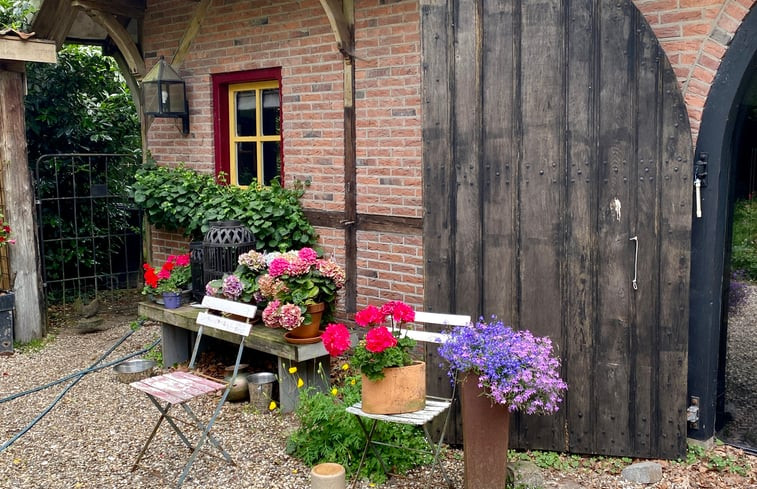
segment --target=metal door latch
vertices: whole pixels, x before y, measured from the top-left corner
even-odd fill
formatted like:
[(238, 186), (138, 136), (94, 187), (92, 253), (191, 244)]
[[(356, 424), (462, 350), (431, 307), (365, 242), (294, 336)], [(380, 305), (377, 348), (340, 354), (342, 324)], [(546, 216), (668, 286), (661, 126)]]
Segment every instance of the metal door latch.
[(692, 396), (690, 401), (691, 405), (687, 409), (687, 421), (690, 428), (695, 429), (699, 429), (699, 397)]
[(698, 160), (694, 163), (694, 179), (695, 195), (696, 217), (700, 218), (702, 217), (701, 196), (701, 188), (707, 188), (707, 176), (708, 154), (703, 152), (699, 156)]

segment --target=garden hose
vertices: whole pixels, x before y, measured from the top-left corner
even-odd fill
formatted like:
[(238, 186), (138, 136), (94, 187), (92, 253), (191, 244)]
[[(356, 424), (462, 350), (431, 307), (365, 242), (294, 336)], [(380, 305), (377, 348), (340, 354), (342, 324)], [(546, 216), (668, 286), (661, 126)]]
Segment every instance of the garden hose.
[(25, 427), (10, 439), (0, 446), (0, 453), (10, 446), (28, 431), (47, 414), (48, 414), (70, 389), (78, 383), (85, 375), (122, 362), (122, 361), (147, 352), (151, 350), (161, 342), (160, 338), (156, 339), (153, 343), (142, 349), (105, 364), (98, 365), (108, 356), (145, 322), (141, 318), (138, 322), (137, 328), (131, 329), (93, 363), (90, 367), (39, 387), (18, 393), (2, 399), (0, 399), (0, 403), (7, 401), (48, 388), (74, 378), (47, 407)]

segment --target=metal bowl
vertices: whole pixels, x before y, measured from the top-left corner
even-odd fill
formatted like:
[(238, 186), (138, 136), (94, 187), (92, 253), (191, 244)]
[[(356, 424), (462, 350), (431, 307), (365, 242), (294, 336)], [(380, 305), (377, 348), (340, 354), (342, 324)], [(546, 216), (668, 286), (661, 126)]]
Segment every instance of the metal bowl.
[(135, 382), (149, 377), (153, 375), (153, 371), (156, 365), (156, 362), (152, 360), (136, 358), (127, 360), (114, 366), (113, 370), (117, 378), (120, 382), (127, 383)]

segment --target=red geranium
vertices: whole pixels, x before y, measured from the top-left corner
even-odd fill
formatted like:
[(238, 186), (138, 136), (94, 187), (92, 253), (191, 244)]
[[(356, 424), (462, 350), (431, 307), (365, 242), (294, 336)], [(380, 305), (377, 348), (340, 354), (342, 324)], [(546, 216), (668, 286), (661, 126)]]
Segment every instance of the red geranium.
[(326, 350), (333, 356), (340, 356), (350, 348), (351, 344), (349, 331), (345, 325), (341, 323), (329, 324), (322, 335), (322, 341)]
[[(381, 308), (371, 305), (367, 306), (355, 315), (355, 321), (360, 327), (372, 327), (355, 348), (351, 363), (370, 379), (375, 380), (382, 378), (384, 368), (403, 366), (411, 364), (412, 360), (410, 353), (415, 346), (415, 341), (405, 335), (401, 334), (402, 323), (414, 321), (415, 311), (408, 305), (399, 301), (391, 301), (386, 303)], [(330, 355), (335, 356), (341, 355), (350, 347), (349, 332), (344, 324), (330, 324), (322, 335), (324, 345)], [(391, 329), (387, 327), (387, 323), (391, 324)]]
[(371, 329), (366, 335), (365, 340), (366, 344), (365, 346), (366, 350), (375, 353), (380, 353), (389, 348), (397, 345), (397, 340), (386, 327), (381, 326)]

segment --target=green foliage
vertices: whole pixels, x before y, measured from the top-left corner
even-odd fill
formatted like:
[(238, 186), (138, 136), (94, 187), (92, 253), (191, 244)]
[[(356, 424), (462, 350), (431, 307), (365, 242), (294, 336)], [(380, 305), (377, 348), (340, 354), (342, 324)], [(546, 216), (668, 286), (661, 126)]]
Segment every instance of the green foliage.
[(416, 341), (406, 336), (401, 336), (397, 338), (397, 345), (393, 348), (387, 348), (381, 352), (372, 352), (365, 348), (365, 340), (361, 340), (357, 348), (355, 348), (352, 358), (353, 365), (359, 368), (361, 373), (365, 374), (370, 380), (378, 380), (384, 377), (383, 369), (387, 367), (398, 366), (407, 366), (412, 364), (412, 358), (410, 353), (416, 345)]
[(0, 0), (0, 30), (12, 29), (21, 32), (28, 32), (30, 27), (29, 21), (34, 13), (38, 10), (32, 1), (25, 0)]
[[(326, 462), (338, 463), (344, 466), (349, 477), (357, 471), (365, 441), (365, 437), (356, 418), (345, 411), (345, 407), (360, 400), (360, 384), (359, 377), (346, 377), (343, 387), (324, 394), (313, 389), (302, 390), (296, 414), (300, 421), (300, 428), (289, 437), (287, 444), (287, 452), (301, 459), (310, 466)], [(405, 447), (401, 449), (381, 445), (376, 447), (384, 461), (394, 472), (403, 473), (418, 465), (431, 463), (431, 457), (411, 450), (426, 448), (425, 440), (421, 430), (417, 427), (379, 422), (373, 439)], [(386, 476), (378, 459), (369, 450), (361, 474), (377, 484), (386, 481)]]
[(27, 73), (26, 119), (29, 160), (32, 164), (43, 154), (86, 152), (91, 153), (125, 153), (140, 152), (141, 139), (139, 118), (128, 88), (113, 59), (102, 55), (99, 48), (68, 45), (58, 52), (58, 64), (29, 63)]
[(48, 333), (45, 337), (38, 339), (34, 339), (24, 343), (18, 342), (14, 342), (14, 349), (19, 353), (34, 353), (42, 351), (47, 345), (51, 343), (56, 339), (57, 335), (54, 333)]
[(757, 281), (757, 199), (736, 201), (734, 208), (731, 265), (732, 271), (743, 271), (744, 275), (748, 280)]
[(723, 443), (718, 439), (715, 447), (709, 449), (700, 445), (688, 444), (687, 450), (686, 459), (678, 462), (684, 463), (689, 466), (700, 465), (706, 469), (721, 472), (726, 472), (742, 476), (748, 476), (753, 469), (749, 461), (744, 457), (743, 452), (738, 454), (731, 453), (723, 447)]
[(143, 208), (151, 224), (169, 231), (180, 231), (195, 240), (201, 239), (212, 221), (239, 220), (251, 230), (255, 237), (257, 250), (281, 251), (315, 245), (317, 237), (314, 228), (306, 219), (300, 201), (304, 191), (301, 185), (295, 185), (292, 189), (284, 188), (276, 181), (266, 187), (251, 186), (246, 189), (217, 182), (211, 175), (198, 173), (183, 166), (175, 168), (150, 166), (142, 168), (137, 174), (135, 184), (132, 190), (134, 201)]

